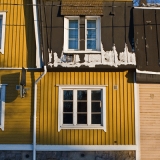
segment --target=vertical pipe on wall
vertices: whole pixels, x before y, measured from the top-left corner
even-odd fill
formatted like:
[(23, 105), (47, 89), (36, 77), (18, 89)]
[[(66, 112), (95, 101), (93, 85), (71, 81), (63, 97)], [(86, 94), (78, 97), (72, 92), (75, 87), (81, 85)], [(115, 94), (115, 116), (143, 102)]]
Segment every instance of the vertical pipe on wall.
[(136, 82), (136, 71), (134, 74), (134, 94), (135, 110), (135, 139), (136, 143), (135, 141), (136, 145), (136, 160), (140, 160), (140, 116), (139, 112), (140, 114), (139, 105), (139, 87), (137, 83)]
[(38, 23), (38, 16), (37, 5), (37, 1), (36, 0), (32, 0), (33, 6), (33, 10), (34, 24), (35, 34), (36, 48), (36, 66), (37, 68), (41, 68), (42, 66), (41, 58), (40, 47), (40, 40), (39, 36)]
[(33, 122), (33, 160), (36, 160), (36, 119), (37, 105), (37, 84), (43, 77), (47, 72), (47, 68), (48, 67), (44, 66), (44, 71), (42, 75), (35, 81), (34, 88), (34, 107)]

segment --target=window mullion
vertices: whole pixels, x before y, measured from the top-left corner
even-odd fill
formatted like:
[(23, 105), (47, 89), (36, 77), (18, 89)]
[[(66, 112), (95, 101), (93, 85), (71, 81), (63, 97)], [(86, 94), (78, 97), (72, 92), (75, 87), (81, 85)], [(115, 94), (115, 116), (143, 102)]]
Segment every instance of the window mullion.
[(91, 125), (91, 90), (87, 90), (87, 124), (90, 125)]
[(77, 90), (74, 89), (73, 92), (73, 125), (77, 125)]

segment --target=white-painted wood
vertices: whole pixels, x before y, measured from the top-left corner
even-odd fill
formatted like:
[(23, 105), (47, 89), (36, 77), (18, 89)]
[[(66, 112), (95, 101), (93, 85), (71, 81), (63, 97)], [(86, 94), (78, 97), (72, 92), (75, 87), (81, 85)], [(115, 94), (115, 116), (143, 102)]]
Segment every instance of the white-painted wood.
[[(136, 150), (136, 145), (36, 145), (36, 151), (119, 151)], [(33, 150), (33, 145), (31, 144), (22, 144), (24, 145), (18, 144), (7, 144), (5, 145), (1, 144), (0, 146), (0, 150), (12, 150), (29, 151)]]
[(156, 72), (148, 71), (141, 71), (137, 69), (136, 68), (136, 73), (151, 74), (153, 74), (160, 75), (160, 72)]
[(153, 7), (155, 6), (151, 7), (147, 6), (149, 7), (133, 7), (136, 9), (154, 9), (159, 10), (160, 8), (160, 7), (155, 7), (157, 6)]
[(1, 40), (1, 44), (0, 47), (1, 45), (0, 49), (0, 53), (4, 54), (4, 50), (5, 38), (5, 30), (6, 26), (5, 28), (6, 24), (6, 12), (4, 11), (2, 12), (0, 12), (0, 16), (2, 19), (2, 27), (1, 25), (2, 29), (2, 33)]
[(134, 95), (135, 111), (135, 131), (136, 147), (136, 160), (140, 160), (141, 159), (140, 156), (140, 116), (139, 101), (139, 86), (136, 82), (136, 72), (134, 75)]

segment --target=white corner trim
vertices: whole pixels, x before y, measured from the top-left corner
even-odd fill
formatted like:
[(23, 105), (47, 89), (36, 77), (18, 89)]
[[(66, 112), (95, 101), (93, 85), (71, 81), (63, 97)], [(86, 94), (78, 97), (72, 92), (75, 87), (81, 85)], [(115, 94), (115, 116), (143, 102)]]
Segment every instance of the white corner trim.
[(148, 71), (141, 71), (137, 69), (136, 68), (136, 73), (151, 74), (160, 75), (160, 72), (156, 72)]
[(4, 50), (5, 36), (5, 30), (6, 26), (5, 28), (6, 24), (6, 11), (2, 11), (2, 13), (0, 10), (0, 16), (2, 16), (2, 33), (1, 42), (0, 53), (4, 54)]
[(136, 149), (136, 160), (140, 160), (140, 116), (139, 112), (140, 114), (139, 103), (139, 84), (136, 83), (136, 78), (135, 80), (136, 73), (134, 73), (134, 95), (135, 111), (135, 132), (136, 146), (137, 146)]
[[(123, 151), (136, 150), (136, 145), (36, 145), (36, 151)], [(13, 150), (28, 151), (32, 151), (33, 149), (33, 145), (31, 144), (1, 144), (0, 146), (0, 150)], [(138, 160), (137, 158), (136, 160)]]

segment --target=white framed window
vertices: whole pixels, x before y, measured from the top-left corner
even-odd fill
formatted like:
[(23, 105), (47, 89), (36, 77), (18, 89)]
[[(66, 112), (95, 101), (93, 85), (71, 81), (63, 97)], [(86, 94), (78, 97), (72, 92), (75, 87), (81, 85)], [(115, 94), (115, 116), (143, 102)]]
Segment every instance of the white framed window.
[(79, 20), (80, 22), (79, 16), (66, 16), (68, 17), (64, 17), (64, 50), (67, 51), (67, 50), (70, 51), (74, 51), (79, 50)]
[(6, 88), (6, 84), (0, 84), (0, 127), (3, 132), (4, 128), (4, 124), (5, 110), (5, 96)]
[[(86, 16), (85, 19), (85, 26), (84, 31), (85, 35), (85, 40), (80, 37), (80, 17), (78, 16), (65, 16), (64, 19), (64, 53), (85, 53), (92, 52), (99, 53), (101, 50), (101, 17), (99, 16)], [(80, 50), (80, 41), (81, 41), (84, 40), (85, 42), (85, 49), (84, 51)]]
[(90, 85), (84, 86), (82, 85), (74, 86), (59, 85), (59, 93), (58, 114), (58, 132), (62, 129), (103, 129), (106, 133), (106, 86), (99, 86), (95, 85), (91, 86)]
[(6, 12), (0, 12), (0, 53), (4, 54), (4, 49), (5, 35), (5, 30), (6, 16)]
[(101, 20), (99, 16), (86, 16), (85, 21), (85, 49), (88, 50), (96, 51), (100, 51), (100, 47), (101, 33), (100, 31), (101, 27)]

